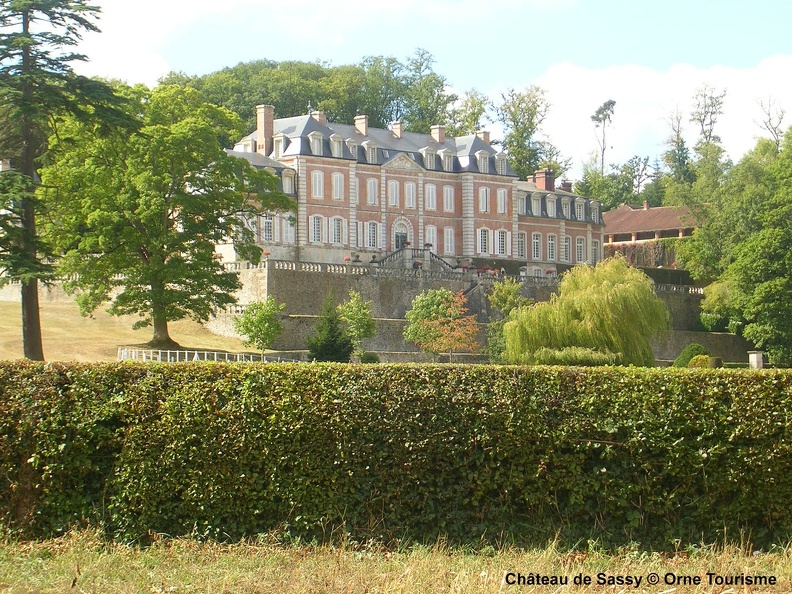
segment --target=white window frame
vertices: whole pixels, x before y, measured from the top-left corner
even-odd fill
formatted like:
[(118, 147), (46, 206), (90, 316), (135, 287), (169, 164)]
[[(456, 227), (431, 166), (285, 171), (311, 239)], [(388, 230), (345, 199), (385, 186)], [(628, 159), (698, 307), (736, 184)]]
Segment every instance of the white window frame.
[(335, 200), (343, 200), (344, 196), (344, 174), (335, 171), (332, 175), (332, 198)]
[(322, 171), (314, 170), (311, 175), (312, 183), (312, 198), (323, 199), (324, 181), (324, 175)]
[(531, 212), (533, 216), (541, 216), (541, 198), (537, 197), (533, 197), (531, 200)]
[(311, 151), (314, 156), (323, 156), (323, 135), (318, 132), (313, 132), (309, 135)]
[(388, 191), (388, 206), (398, 208), (400, 199), (399, 194), (399, 182), (396, 180), (390, 180), (387, 187)]
[(282, 189), (285, 194), (294, 194), (294, 179), (293, 175), (285, 173), (282, 176)]
[(490, 208), (490, 191), (489, 187), (480, 187), (479, 190), (479, 213), (488, 213)]
[(366, 247), (369, 249), (375, 249), (379, 247), (378, 235), (379, 233), (379, 223), (371, 221), (366, 224)]
[(496, 232), (495, 243), (494, 247), (496, 255), (505, 256), (508, 254), (508, 239), (509, 233), (505, 230), (499, 230)]
[(527, 255), (526, 249), (527, 245), (527, 234), (524, 232), (518, 232), (517, 237), (517, 246), (516, 244), (517, 252), (517, 258), (525, 260)]
[(447, 185), (443, 187), (443, 202), (444, 212), (455, 212), (455, 196), (454, 187)]
[(344, 219), (341, 217), (334, 217), (330, 219), (329, 236), (329, 243), (336, 245), (344, 245)]
[(260, 216), (261, 226), (260, 231), (261, 242), (273, 242), (275, 237), (274, 228), (274, 218), (272, 214), (267, 213)]
[(331, 137), (331, 151), (333, 156), (340, 159), (343, 155), (343, 145), (341, 137), (336, 137), (335, 135)]
[(438, 248), (438, 240), (437, 227), (433, 225), (427, 225), (425, 228), (425, 235), (424, 240), (426, 244), (431, 244), (430, 251), (437, 254)]
[(576, 263), (581, 263), (586, 262), (585, 237), (576, 237)]
[(424, 189), (425, 197), (425, 210), (437, 211), (437, 197), (436, 186), (433, 184), (427, 184)]
[(547, 234), (547, 261), (556, 261), (557, 251), (556, 253), (557, 245), (557, 236), (554, 234)]
[(507, 169), (506, 164), (507, 166), (507, 159), (504, 157), (496, 157), (496, 172), (501, 175), (505, 175)]
[(444, 227), (444, 243), (443, 248), (444, 254), (449, 255), (455, 255), (455, 234), (456, 232), (454, 227)]
[(591, 245), (591, 262), (594, 266), (599, 262), (599, 252), (600, 244), (599, 240), (592, 240)]
[(536, 232), (532, 234), (532, 260), (541, 260), (542, 253), (541, 251), (542, 245), (541, 237), (541, 233)]
[(561, 248), (561, 261), (566, 262), (570, 262), (571, 254), (571, 237), (568, 235), (564, 235)]
[(282, 220), (283, 222), (283, 226), (282, 243), (287, 244), (294, 244), (296, 237), (296, 229), (293, 218), (290, 216), (284, 216)]
[(478, 232), (478, 253), (484, 255), (489, 255), (490, 230), (486, 228), (480, 228)]
[(591, 206), (591, 220), (595, 223), (599, 222), (598, 221), (598, 215), (599, 213), (598, 206), (593, 204)]
[(498, 214), (508, 214), (508, 192), (505, 188), (501, 188), (497, 190), (497, 210)]
[(489, 174), (489, 158), (488, 160), (489, 155), (483, 152), (477, 155), (477, 161), (479, 172), (483, 174)]
[(575, 210), (576, 220), (581, 221), (585, 220), (584, 219), (585, 210), (584, 208), (584, 204), (580, 202), (577, 202)]
[(416, 184), (413, 182), (405, 182), (405, 208), (409, 208), (413, 209), (416, 208)]
[(318, 244), (319, 243), (323, 243), (324, 235), (324, 218), (320, 215), (314, 215), (310, 217), (309, 238), (310, 243)]
[(562, 212), (563, 216), (566, 220), (570, 218), (570, 204), (568, 200), (563, 200), (562, 203)]
[(557, 214), (557, 204), (555, 199), (546, 199), (547, 213), (548, 217), (555, 218)]
[(367, 181), (367, 203), (370, 205), (377, 205), (379, 196), (379, 186), (377, 178), (369, 178)]

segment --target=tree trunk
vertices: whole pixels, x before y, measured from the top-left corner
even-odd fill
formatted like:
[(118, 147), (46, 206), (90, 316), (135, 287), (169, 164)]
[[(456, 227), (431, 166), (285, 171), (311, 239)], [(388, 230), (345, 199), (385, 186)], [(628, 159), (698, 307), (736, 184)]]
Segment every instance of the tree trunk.
[(152, 313), (152, 317), (154, 332), (152, 339), (149, 343), (150, 346), (155, 347), (166, 347), (170, 348), (180, 346), (169, 336), (167, 316), (159, 309), (161, 308), (155, 306)]
[(25, 357), (32, 360), (40, 361), (44, 360), (39, 311), (38, 286), (38, 280), (34, 280), (22, 283), (21, 292), (22, 316), (23, 346)]

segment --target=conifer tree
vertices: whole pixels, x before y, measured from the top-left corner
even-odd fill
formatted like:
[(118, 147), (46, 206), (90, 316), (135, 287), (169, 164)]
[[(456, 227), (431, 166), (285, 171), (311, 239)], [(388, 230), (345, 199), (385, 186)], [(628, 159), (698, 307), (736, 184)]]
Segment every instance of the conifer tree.
[(325, 361), (348, 362), (354, 349), (353, 343), (345, 331), (337, 309), (334, 304), (332, 296), (328, 295), (324, 302), (312, 336), (308, 337), (307, 342), (310, 359), (317, 361)]

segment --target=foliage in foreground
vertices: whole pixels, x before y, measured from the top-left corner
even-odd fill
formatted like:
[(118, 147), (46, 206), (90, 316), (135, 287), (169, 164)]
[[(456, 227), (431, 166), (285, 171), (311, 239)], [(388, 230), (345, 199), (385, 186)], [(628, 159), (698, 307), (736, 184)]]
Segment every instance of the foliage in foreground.
[(553, 295), (549, 301), (516, 310), (504, 328), (506, 340), (506, 360), (513, 363), (537, 364), (537, 352), (547, 353), (542, 349), (560, 350), (570, 347), (578, 347), (601, 353), (609, 360), (614, 359), (618, 364), (648, 366), (654, 363), (650, 340), (657, 333), (668, 328), (669, 315), (665, 305), (655, 294), (652, 281), (642, 272), (629, 266), (623, 258), (615, 257), (600, 262), (594, 267), (578, 265), (564, 275), (559, 285), (558, 295)]
[(483, 537), (528, 544), (558, 538), (565, 546), (595, 536), (606, 547), (635, 542), (664, 549), (682, 544), (749, 538), (756, 547), (787, 541), (792, 533), (792, 476), (791, 372), (782, 371), (466, 366), (271, 364), (252, 365), (184, 364), (43, 365), (15, 363), (0, 365), (0, 503), (6, 525), (29, 536), (60, 534), (83, 521), (102, 527), (114, 537), (144, 541), (154, 533), (233, 539), (277, 530), (294, 538), (328, 540), (342, 533), (360, 541), (434, 541), (442, 535), (454, 542), (478, 542)]

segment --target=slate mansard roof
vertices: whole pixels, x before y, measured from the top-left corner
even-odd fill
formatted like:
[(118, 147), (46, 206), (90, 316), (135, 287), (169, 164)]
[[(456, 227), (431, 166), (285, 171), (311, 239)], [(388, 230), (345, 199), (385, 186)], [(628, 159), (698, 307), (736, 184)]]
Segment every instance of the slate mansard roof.
[[(389, 129), (367, 127), (367, 135), (361, 134), (354, 124), (344, 124), (329, 122), (323, 123), (311, 115), (305, 115), (274, 120), (273, 138), (281, 135), (286, 139), (280, 157), (285, 158), (301, 155), (314, 155), (311, 146), (311, 135), (318, 132), (322, 138), (322, 157), (333, 157), (331, 138), (336, 135), (341, 141), (342, 152), (337, 158), (352, 160), (361, 163), (370, 163), (367, 157), (367, 142), (376, 147), (376, 160), (373, 164), (383, 165), (399, 154), (405, 154), (422, 167), (428, 170), (424, 155), (427, 150), (439, 156), (449, 154), (454, 158), (453, 173), (470, 172), (480, 173), (477, 156), (482, 151), (488, 154), (488, 174), (499, 175), (495, 160), (496, 154), (504, 159), (502, 176), (516, 177), (505, 156), (477, 135), (470, 135), (459, 137), (445, 137), (444, 142), (437, 142), (432, 135), (404, 131), (399, 136)], [(258, 131), (254, 131), (239, 142), (252, 141), (262, 144), (263, 139), (258, 139)], [(430, 168), (438, 171), (444, 168)]]

